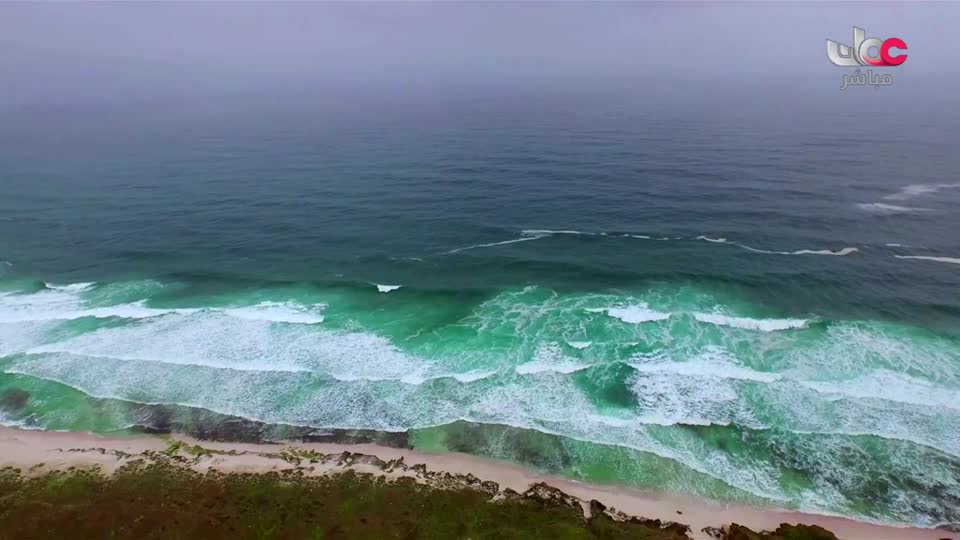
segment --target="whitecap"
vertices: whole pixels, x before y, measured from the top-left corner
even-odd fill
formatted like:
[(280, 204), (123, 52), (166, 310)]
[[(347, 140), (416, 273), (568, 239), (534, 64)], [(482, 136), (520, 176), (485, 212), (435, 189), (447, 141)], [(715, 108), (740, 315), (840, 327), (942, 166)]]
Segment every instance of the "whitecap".
[(391, 285), (375, 284), (378, 292), (383, 293), (388, 293), (395, 290), (400, 289), (403, 285)]
[(769, 332), (806, 327), (809, 321), (805, 319), (756, 319), (745, 317), (736, 317), (727, 315), (720, 313), (702, 313), (698, 312), (692, 314), (697, 321), (722, 326), (726, 326), (759, 331)]
[(464, 373), (456, 373), (449, 375), (449, 376), (462, 383), (468, 383), (478, 381), (492, 376), (498, 373), (494, 370), (475, 370)]
[(787, 255), (816, 255), (839, 256), (844, 256), (859, 252), (858, 248), (854, 247), (845, 247), (837, 251), (833, 251), (825, 249), (821, 250), (814, 250), (806, 249), (795, 251), (773, 251), (754, 248), (747, 245), (738, 243), (736, 245), (749, 251), (766, 254)]
[(915, 212), (929, 212), (933, 210), (926, 208), (908, 207), (879, 203), (859, 203), (855, 205), (860, 209), (869, 213), (882, 214), (917, 213)]
[(575, 349), (580, 350), (584, 349), (592, 345), (592, 341), (567, 341), (566, 344)]
[(587, 369), (592, 366), (591, 365), (569, 360), (562, 360), (560, 361), (533, 361), (522, 364), (515, 367), (515, 371), (521, 375), (526, 375), (549, 372), (568, 374)]
[(447, 254), (454, 254), (469, 250), (506, 245), (522, 242), (531, 241), (547, 237), (550, 235), (544, 234), (545, 235), (523, 237), (515, 239), (497, 242), (478, 244), (476, 244), (450, 250), (444, 253)]
[(903, 187), (899, 192), (885, 196), (884, 199), (891, 200), (905, 200), (914, 198), (920, 196), (935, 193), (944, 189), (960, 188), (960, 183), (943, 183), (939, 184), (913, 184)]
[(96, 283), (94, 282), (78, 283), (59, 285), (44, 282), (45, 286), (48, 289), (76, 293), (91, 289)]
[(945, 257), (935, 256), (920, 256), (898, 255), (894, 255), (895, 258), (902, 259), (908, 259), (927, 260), (931, 261), (947, 263), (956, 264), (960, 264), (960, 258)]
[(661, 312), (650, 309), (646, 303), (640, 303), (635, 305), (622, 307), (610, 307), (604, 309), (608, 316), (616, 318), (624, 322), (632, 324), (639, 324), (647, 322), (661, 321), (667, 319), (672, 315), (669, 313)]
[(713, 238), (701, 235), (701, 236), (696, 237), (696, 240), (703, 240), (708, 242), (717, 243), (726, 243), (727, 239), (722, 237), (718, 238)]
[[(526, 229), (520, 232), (525, 236), (559, 235), (586, 235), (591, 236), (596, 235), (596, 233), (580, 231), (578, 230), (561, 230), (539, 229)], [(606, 233), (599, 233), (602, 235), (606, 235)]]

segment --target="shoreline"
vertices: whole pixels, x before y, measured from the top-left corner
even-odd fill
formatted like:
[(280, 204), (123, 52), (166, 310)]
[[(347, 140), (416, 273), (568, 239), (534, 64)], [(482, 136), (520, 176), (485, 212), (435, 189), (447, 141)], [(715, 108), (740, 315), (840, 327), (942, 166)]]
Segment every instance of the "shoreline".
[[(818, 525), (846, 540), (936, 540), (960, 538), (956, 533), (941, 529), (875, 524), (842, 517), (724, 503), (703, 499), (687, 498), (610, 485), (591, 484), (547, 474), (539, 474), (516, 464), (453, 452), (433, 453), (366, 443), (303, 443), (295, 442), (275, 444), (212, 442), (177, 433), (166, 436), (134, 433), (120, 436), (107, 436), (75, 432), (57, 432), (0, 427), (0, 467), (15, 467), (31, 475), (50, 471), (99, 466), (108, 474), (145, 453), (176, 453), (182, 447), (190, 458), (181, 460), (187, 467), (200, 472), (215, 469), (224, 472), (265, 472), (299, 469), (310, 475), (329, 474), (350, 469), (393, 478), (408, 476), (419, 479), (471, 475), (480, 481), (495, 481), (500, 489), (523, 493), (533, 484), (544, 483), (578, 499), (588, 513), (591, 500), (597, 500), (607, 507), (632, 516), (682, 523), (690, 527), (689, 535), (696, 540), (708, 540), (713, 538), (702, 530), (707, 527), (719, 528), (735, 522), (755, 530), (773, 530), (782, 523)], [(329, 457), (340, 454), (348, 457), (341, 459), (319, 459), (320, 455)]]

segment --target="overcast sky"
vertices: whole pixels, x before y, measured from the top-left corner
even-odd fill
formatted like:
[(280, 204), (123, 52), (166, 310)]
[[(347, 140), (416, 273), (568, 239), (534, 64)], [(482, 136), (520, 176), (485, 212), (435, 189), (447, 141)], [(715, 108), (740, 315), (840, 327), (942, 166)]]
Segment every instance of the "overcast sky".
[(898, 100), (955, 103), (960, 72), (960, 4), (768, 4), (430, 3), (297, 4), (255, 3), (39, 3), (0, 3), (0, 105), (76, 100), (297, 91), (459, 91), (520, 88), (537, 88), (567, 91), (613, 89), (629, 93), (655, 89), (690, 93), (771, 91), (831, 95), (838, 90), (843, 69), (829, 64), (825, 54), (826, 38), (852, 44), (852, 25), (864, 27), (869, 37), (901, 37), (910, 48), (906, 64), (888, 70), (896, 76), (895, 87), (881, 90)]

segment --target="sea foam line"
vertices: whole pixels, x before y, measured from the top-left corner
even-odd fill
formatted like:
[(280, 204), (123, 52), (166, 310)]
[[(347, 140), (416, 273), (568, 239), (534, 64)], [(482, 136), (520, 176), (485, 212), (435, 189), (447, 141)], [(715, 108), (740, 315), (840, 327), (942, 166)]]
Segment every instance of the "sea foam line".
[(443, 254), (454, 254), (469, 250), (512, 244), (522, 242), (531, 241), (547, 237), (548, 235), (541, 235), (539, 236), (532, 236), (497, 242), (479, 244), (471, 245), (450, 250)]
[(750, 251), (758, 253), (782, 255), (816, 255), (839, 256), (845, 256), (860, 251), (855, 247), (845, 247), (837, 251), (833, 251), (825, 249), (821, 250), (815, 250), (805, 249), (791, 252), (783, 251), (773, 251), (754, 248), (744, 244), (736, 243), (735, 245)]
[[(497, 375), (499, 370), (472, 370), (465, 372), (412, 372), (398, 377), (361, 374), (338, 373), (290, 364), (250, 362), (233, 363), (213, 360), (189, 360), (161, 358), (154, 358), (138, 355), (118, 355), (90, 354), (59, 347), (54, 344), (38, 346), (27, 350), (22, 354), (42, 357), (46, 355), (64, 355), (95, 360), (131, 362), (141, 362), (158, 366), (185, 367), (242, 373), (273, 373), (319, 375), (344, 383), (361, 382), (397, 382), (407, 385), (416, 386), (432, 381), (447, 379), (453, 379), (464, 384), (475, 382)], [(15, 365), (4, 371), (8, 373), (32, 374), (29, 372), (18, 371)], [(549, 368), (527, 372), (534, 373), (542, 371), (551, 371)]]
[[(844, 247), (835, 251), (827, 249), (804, 249), (793, 251), (781, 251), (760, 249), (738, 242), (731, 242), (725, 237), (711, 237), (704, 235), (693, 237), (653, 237), (646, 235), (622, 233), (612, 234), (575, 230), (525, 229), (520, 232), (521, 237), (513, 239), (496, 242), (476, 244), (453, 249), (443, 253), (446, 254), (454, 254), (469, 250), (493, 247), (541, 239), (557, 235), (602, 236), (668, 241), (673, 240), (691, 240), (704, 241), (712, 243), (733, 245), (757, 253), (779, 255), (811, 255), (844, 256), (860, 251), (857, 247)], [(926, 210), (924, 209), (910, 209), (914, 210)]]
[(960, 183), (941, 183), (939, 184), (912, 184), (904, 187), (896, 193), (885, 196), (884, 199), (889, 200), (908, 200), (920, 196), (935, 193), (944, 189), (960, 188)]
[(899, 206), (882, 203), (859, 203), (855, 205), (860, 209), (867, 212), (877, 214), (893, 214), (906, 213), (929, 212), (933, 211), (932, 209), (924, 208)]
[(526, 229), (521, 231), (521, 235), (528, 236), (553, 235), (585, 235), (589, 236), (602, 235), (607, 235), (604, 233), (597, 233), (574, 230), (561, 230), (539, 229)]
[(0, 323), (9, 323), (76, 320), (84, 317), (103, 318), (145, 319), (169, 315), (190, 315), (200, 313), (220, 313), (233, 317), (242, 319), (295, 324), (320, 324), (324, 319), (322, 313), (315, 312), (323, 305), (308, 307), (288, 302), (262, 302), (256, 305), (219, 308), (154, 308), (146, 306), (146, 300), (131, 303), (88, 308), (71, 308), (54, 311), (46, 311), (41, 304), (38, 311), (32, 311), (21, 306), (17, 309), (0, 314)]
[(902, 259), (909, 259), (924, 260), (947, 263), (956, 264), (960, 264), (960, 258), (945, 257), (939, 256), (922, 256), (900, 255), (894, 255), (895, 258)]

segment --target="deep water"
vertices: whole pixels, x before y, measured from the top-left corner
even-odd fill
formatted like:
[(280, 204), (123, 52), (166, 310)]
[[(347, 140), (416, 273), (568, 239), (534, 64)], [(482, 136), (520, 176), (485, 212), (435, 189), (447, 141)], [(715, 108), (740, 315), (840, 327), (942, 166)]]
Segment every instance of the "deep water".
[(701, 115), (620, 106), (501, 98), (461, 103), (368, 104), (352, 107), (229, 101), (2, 113), (0, 142), (0, 416), (7, 425), (110, 432), (143, 422), (143, 404), (175, 405), (279, 425), (406, 432), (414, 447), (474, 452), (580, 478), (702, 496), (931, 526), (960, 521), (960, 237), (957, 123), (913, 118), (910, 130), (884, 130), (904, 119), (878, 116), (869, 126), (841, 113), (731, 112)]

